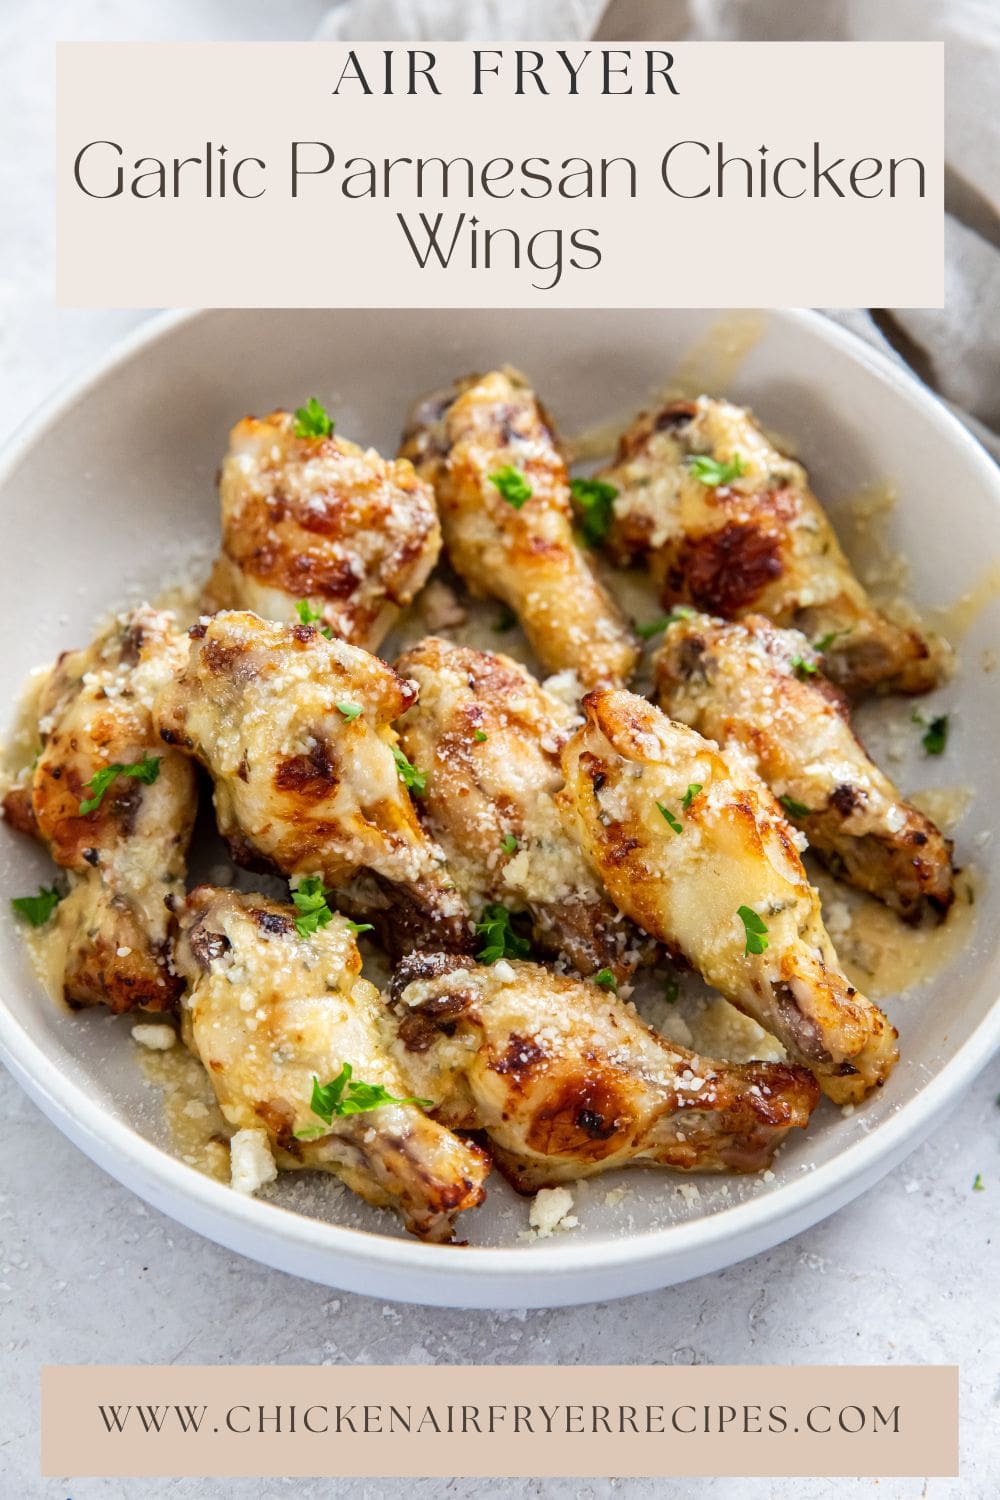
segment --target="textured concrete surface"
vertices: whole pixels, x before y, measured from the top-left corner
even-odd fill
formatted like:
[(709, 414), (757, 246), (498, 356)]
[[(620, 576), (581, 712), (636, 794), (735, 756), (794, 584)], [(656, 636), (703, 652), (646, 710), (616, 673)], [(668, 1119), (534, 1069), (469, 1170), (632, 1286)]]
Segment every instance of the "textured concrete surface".
[[(0, 1422), (0, 1496), (133, 1500), (140, 1497), (382, 1496), (471, 1496), (486, 1493), (566, 1497), (667, 1495), (702, 1500), (818, 1500), (829, 1495), (887, 1500), (987, 1500), (1000, 1483), (1000, 1345), (998, 1341), (1000, 1202), (1000, 1060), (994, 1060), (946, 1124), (887, 1181), (831, 1220), (758, 1259), (684, 1286), (626, 1301), (581, 1309), (494, 1314), (394, 1306), (331, 1291), (261, 1268), (190, 1234), (141, 1204), (71, 1147), (0, 1072), (0, 1358), (4, 1397)], [(41, 1481), (37, 1453), (38, 1370), (46, 1362), (135, 1362), (464, 1362), (960, 1363), (962, 1370), (963, 1476), (960, 1480), (560, 1481), (490, 1484), (477, 1481)], [(122, 0), (8, 0), (0, 9), (0, 96), (4, 101), (0, 163), (0, 428), (8, 432), (61, 381), (138, 320), (138, 313), (57, 313), (52, 302), (52, 39), (309, 35), (324, 7), (318, 0), (275, 6), (267, 0), (164, 0), (141, 8)], [(978, 1172), (986, 1190), (971, 1190)]]

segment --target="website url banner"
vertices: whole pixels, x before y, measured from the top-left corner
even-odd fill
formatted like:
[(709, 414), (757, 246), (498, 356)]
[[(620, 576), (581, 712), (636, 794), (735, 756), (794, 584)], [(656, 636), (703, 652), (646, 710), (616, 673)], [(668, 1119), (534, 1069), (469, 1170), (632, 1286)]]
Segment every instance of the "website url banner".
[(958, 1473), (958, 1367), (949, 1366), (850, 1367), (650, 1366), (210, 1366), (51, 1366), (42, 1371), (42, 1473), (51, 1476), (622, 1477), (712, 1476), (861, 1477), (952, 1476)]

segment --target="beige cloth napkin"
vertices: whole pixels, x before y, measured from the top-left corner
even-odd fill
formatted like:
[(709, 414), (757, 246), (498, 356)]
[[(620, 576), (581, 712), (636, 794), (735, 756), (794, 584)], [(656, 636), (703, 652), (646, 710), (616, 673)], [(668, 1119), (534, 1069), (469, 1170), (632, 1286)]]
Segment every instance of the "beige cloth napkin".
[(946, 88), (946, 143), (945, 308), (826, 310), (833, 317), (917, 372), (1000, 459), (1000, 0), (542, 0), (342, 0), (324, 19), (319, 36), (339, 40), (581, 40), (591, 36), (604, 40), (657, 39), (684, 40), (942, 40), (945, 44)]

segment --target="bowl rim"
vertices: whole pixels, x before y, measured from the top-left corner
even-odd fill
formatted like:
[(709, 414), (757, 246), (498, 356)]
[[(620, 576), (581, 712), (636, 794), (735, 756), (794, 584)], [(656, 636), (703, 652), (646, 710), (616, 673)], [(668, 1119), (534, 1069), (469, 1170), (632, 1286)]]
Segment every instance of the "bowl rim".
[[(240, 1193), (183, 1162), (107, 1112), (23, 1030), (0, 996), (0, 1059), (64, 1134), (112, 1174), (108, 1159), (124, 1159), (126, 1186), (177, 1219), (171, 1200), (180, 1199), (199, 1220), (195, 1228), (237, 1248), (241, 1229), (255, 1244), (241, 1252), (262, 1260), (260, 1246), (277, 1243), (344, 1262), (413, 1274), (426, 1280), (510, 1278), (547, 1286), (568, 1275), (633, 1270), (714, 1251), (758, 1241), (774, 1226), (794, 1219), (799, 1228), (822, 1217), (824, 1199), (832, 1211), (862, 1190), (918, 1143), (935, 1119), (975, 1077), (1000, 1046), (1000, 1006), (995, 1001), (966, 1041), (918, 1091), (884, 1120), (821, 1165), (785, 1184), (713, 1213), (619, 1237), (497, 1247), (428, 1245), (415, 1239), (340, 1225)], [(812, 309), (761, 309), (767, 320), (796, 327), (820, 343), (832, 344), (888, 384), (932, 424), (941, 441), (957, 446), (1000, 508), (1000, 469), (972, 433), (909, 371), (847, 329)], [(148, 317), (80, 372), (68, 378), (17, 426), (0, 451), (0, 492), (45, 430), (107, 376), (182, 327), (230, 309), (182, 309)], [(1000, 952), (995, 952), (986, 976), (1000, 994)], [(606, 1299), (634, 1290), (627, 1286), (601, 1293)], [(722, 319), (726, 309), (706, 309)]]

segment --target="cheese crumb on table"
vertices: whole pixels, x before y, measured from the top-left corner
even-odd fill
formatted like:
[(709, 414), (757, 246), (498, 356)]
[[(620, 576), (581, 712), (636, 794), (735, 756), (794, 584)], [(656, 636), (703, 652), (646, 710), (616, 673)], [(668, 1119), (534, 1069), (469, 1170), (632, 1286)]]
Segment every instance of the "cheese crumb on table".
[(138, 1023), (131, 1028), (131, 1035), (134, 1041), (151, 1050), (158, 1051), (166, 1051), (173, 1047), (176, 1041), (176, 1032), (172, 1026), (165, 1024)]
[(277, 1177), (277, 1167), (271, 1152), (266, 1132), (259, 1129), (242, 1129), (233, 1136), (230, 1143), (231, 1167), (231, 1185), (238, 1192), (251, 1194)]
[(566, 1187), (542, 1189), (534, 1196), (529, 1213), (529, 1223), (539, 1237), (547, 1237), (557, 1230), (568, 1230), (577, 1226), (579, 1222), (578, 1218), (570, 1213), (574, 1203), (573, 1195)]

